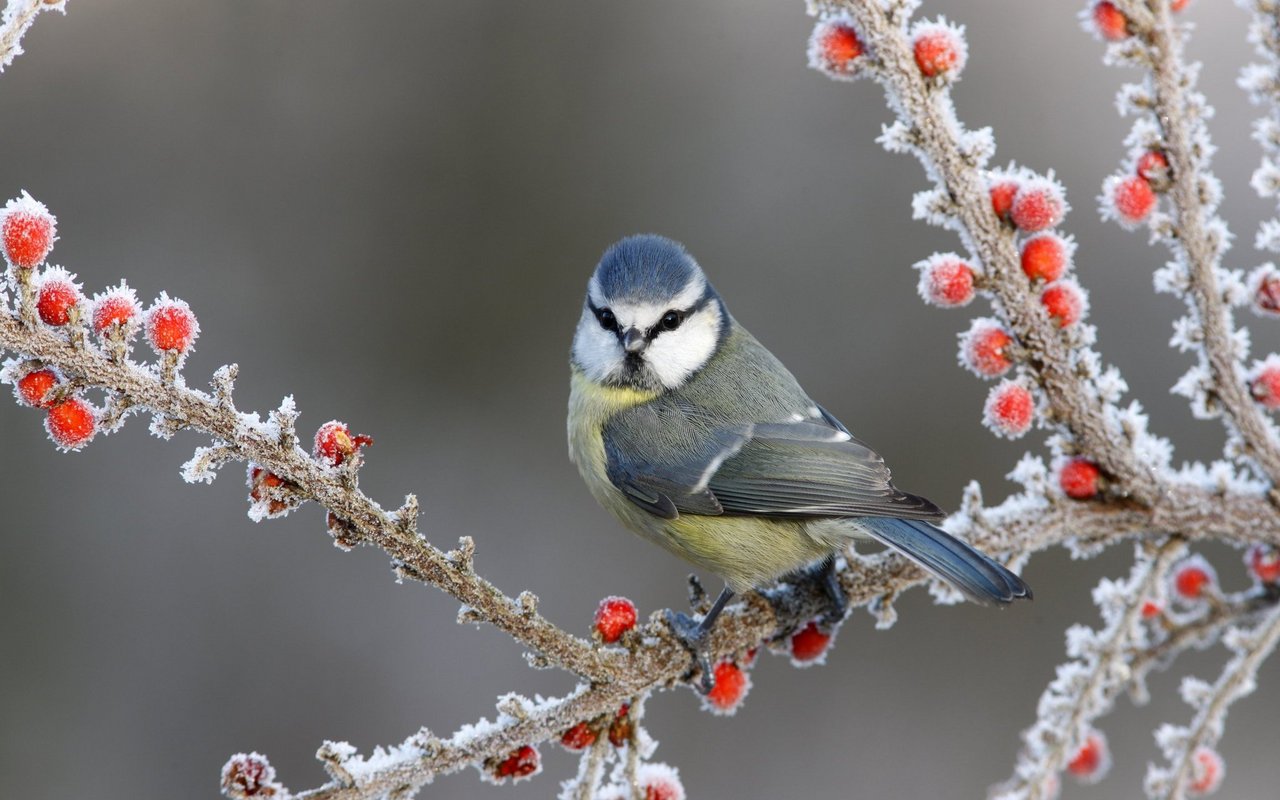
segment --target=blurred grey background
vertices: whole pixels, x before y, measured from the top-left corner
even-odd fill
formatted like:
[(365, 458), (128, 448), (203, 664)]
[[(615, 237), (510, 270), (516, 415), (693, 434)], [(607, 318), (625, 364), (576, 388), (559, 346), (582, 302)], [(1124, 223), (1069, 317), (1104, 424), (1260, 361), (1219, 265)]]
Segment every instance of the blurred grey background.
[[(585, 633), (597, 599), (613, 592), (633, 597), (644, 614), (685, 601), (685, 565), (622, 531), (589, 497), (565, 455), (566, 354), (586, 278), (603, 248), (623, 234), (657, 230), (687, 243), (742, 321), (781, 357), (814, 395), (887, 456), (901, 485), (953, 508), (971, 477), (996, 501), (1010, 488), (1002, 477), (1042, 436), (999, 442), (978, 425), (986, 386), (955, 367), (955, 334), (986, 309), (931, 311), (915, 298), (913, 262), (958, 240), (910, 219), (910, 195), (927, 184), (913, 159), (885, 154), (872, 141), (890, 117), (874, 84), (838, 85), (805, 68), (809, 21), (800, 2), (428, 2), (71, 2), (68, 16), (42, 15), (0, 83), (0, 196), (28, 189), (61, 219), (53, 260), (79, 273), (91, 292), (125, 277), (148, 301), (162, 289), (191, 301), (205, 330), (185, 375), (196, 386), (227, 361), (240, 363), (239, 405), (264, 411), (294, 393), (306, 432), (334, 416), (375, 437), (361, 484), (387, 506), (420, 492), (427, 536), (444, 548), (466, 533), (478, 540), (478, 569), (507, 591), (534, 590), (551, 620)], [(526, 669), (518, 647), (496, 631), (455, 625), (456, 603), (435, 589), (396, 585), (380, 552), (334, 550), (316, 507), (258, 526), (246, 519), (242, 470), (230, 467), (212, 487), (184, 485), (177, 472), (201, 437), (154, 440), (140, 421), (72, 456), (54, 452), (34, 411), (0, 407), (5, 457), (0, 460), (0, 774), (9, 797), (215, 797), (219, 767), (238, 749), (265, 751), (295, 791), (325, 780), (312, 754), (324, 738), (348, 739), (362, 750), (399, 741), (423, 724), (443, 734), (492, 711), (498, 693), (566, 692), (568, 676)], [(934, 607), (919, 590), (901, 600), (899, 625), (883, 633), (857, 611), (823, 669), (793, 670), (783, 659), (763, 658), (745, 709), (730, 721), (706, 715), (687, 691), (654, 698), (648, 724), (694, 798), (817, 797), (873, 798), (978, 797), (1006, 774), (1072, 621), (1096, 623), (1088, 589), (1128, 566), (1129, 545), (1088, 563), (1046, 552), (1027, 567), (1037, 601), (1007, 610)], [(1127, 127), (1111, 101), (1126, 73), (1101, 67), (1101, 47), (1077, 28), (1078, 2), (947, 1), (925, 6), (968, 25), (972, 58), (955, 95), (963, 120), (996, 128), (999, 158), (1059, 172), (1075, 209), (1068, 219), (1106, 360), (1119, 366), (1181, 458), (1213, 456), (1222, 436), (1166, 392), (1188, 363), (1165, 346), (1178, 303), (1148, 288), (1165, 253), (1097, 218), (1094, 199), (1102, 178), (1117, 168)], [(1204, 61), (1227, 216), (1239, 241), (1229, 263), (1249, 268), (1255, 224), (1273, 211), (1246, 186), (1260, 152), (1247, 136), (1253, 112), (1233, 81), (1247, 54), (1244, 13), (1217, 0), (1199, 0), (1186, 14), (1200, 29), (1190, 52)], [(1099, 787), (1066, 786), (1066, 798), (1138, 797), (1156, 723), (1190, 718), (1174, 689), (1183, 673), (1213, 677), (1224, 651), (1193, 654), (1153, 682), (1154, 702), (1136, 711), (1127, 700), (1104, 722), (1118, 763)], [(1280, 708), (1280, 665), (1270, 662), (1257, 693), (1231, 711), (1224, 798), (1275, 797), (1274, 719)], [(482, 785), (473, 773), (440, 779), (423, 798), (551, 797), (576, 768), (572, 757), (547, 746), (545, 774), (515, 790)], [(1238, 553), (1210, 549), (1228, 586), (1244, 584)], [(1277, 347), (1275, 323), (1253, 325), (1258, 354)]]

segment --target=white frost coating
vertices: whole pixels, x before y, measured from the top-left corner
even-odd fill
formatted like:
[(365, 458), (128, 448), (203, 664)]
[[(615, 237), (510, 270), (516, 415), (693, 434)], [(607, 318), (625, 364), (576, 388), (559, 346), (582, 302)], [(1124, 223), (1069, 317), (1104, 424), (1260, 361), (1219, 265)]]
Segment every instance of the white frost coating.
[[(967, 62), (968, 50), (964, 26), (949, 22), (945, 17), (940, 17), (936, 20), (917, 20), (911, 27), (909, 37), (914, 49), (923, 39), (938, 37), (955, 53), (956, 60), (954, 66), (940, 73), (936, 78), (954, 81), (963, 70)], [(989, 149), (994, 153), (994, 142)]]
[[(852, 19), (846, 12), (824, 9), (817, 14), (820, 18), (814, 27), (809, 40), (807, 55), (809, 67), (820, 72), (835, 80), (852, 81), (862, 77), (864, 72), (861, 68), (866, 60), (865, 52), (845, 63), (839, 63), (828, 57), (826, 43), (829, 37), (835, 35), (846, 35), (847, 30), (856, 33), (856, 27)], [(858, 41), (862, 42), (862, 37), (858, 35)]]

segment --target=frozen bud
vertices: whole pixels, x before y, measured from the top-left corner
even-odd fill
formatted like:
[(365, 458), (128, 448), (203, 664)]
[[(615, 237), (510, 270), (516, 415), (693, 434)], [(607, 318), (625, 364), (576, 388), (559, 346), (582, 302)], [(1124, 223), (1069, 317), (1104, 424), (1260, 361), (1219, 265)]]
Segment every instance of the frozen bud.
[(945, 20), (935, 21), (920, 21), (913, 26), (911, 34), (911, 42), (914, 58), (918, 67), (923, 75), (930, 78), (941, 76), (952, 77), (959, 73), (963, 68), (967, 59), (967, 46), (963, 36), (963, 29), (949, 24)]
[(1216, 574), (1212, 566), (1201, 556), (1197, 554), (1184, 559), (1174, 566), (1170, 579), (1170, 591), (1173, 596), (1184, 603), (1195, 603), (1200, 601), (1215, 588), (1217, 581)]
[(235, 800), (242, 800), (246, 798), (272, 798), (285, 794), (283, 786), (276, 781), (276, 773), (264, 755), (254, 752), (236, 754), (223, 766), (221, 777), (221, 788), (224, 795)]
[(1192, 772), (1187, 788), (1189, 795), (1195, 797), (1207, 796), (1216, 792), (1220, 787), (1225, 775), (1225, 765), (1221, 756), (1215, 751), (1207, 747), (1199, 746), (1192, 755)]
[(50, 403), (49, 392), (62, 382), (55, 371), (49, 368), (44, 368), (30, 371), (15, 383), (15, 395), (18, 401), (24, 405), (36, 408), (46, 408)]
[(1072, 249), (1068, 241), (1052, 232), (1047, 232), (1030, 237), (1022, 244), (1021, 255), (1021, 266), (1025, 274), (1033, 280), (1042, 280), (1046, 282), (1052, 282), (1060, 279), (1069, 267)]
[(603, 599), (598, 606), (594, 616), (594, 629), (604, 643), (611, 644), (618, 641), (625, 632), (634, 628), (637, 621), (637, 609), (629, 599), (618, 596), (611, 596)]
[(1082, 783), (1091, 784), (1099, 781), (1108, 773), (1112, 762), (1106, 737), (1100, 731), (1089, 729), (1081, 746), (1067, 763), (1067, 771)]
[(158, 354), (169, 353), (184, 355), (189, 352), (200, 331), (196, 318), (187, 303), (181, 300), (172, 299), (163, 293), (147, 312), (144, 323), (145, 335), (149, 344)]
[(92, 406), (80, 397), (71, 396), (49, 406), (46, 419), (46, 429), (52, 440), (63, 450), (78, 450), (91, 441), (97, 431), (97, 416)]
[(1248, 284), (1252, 300), (1252, 306), (1255, 312), (1268, 316), (1280, 316), (1280, 273), (1273, 264), (1268, 263), (1255, 269), (1250, 273)]
[(32, 269), (44, 261), (56, 240), (56, 219), (43, 204), (37, 201), (24, 191), (21, 197), (9, 200), (0, 214), (0, 234), (5, 260), (18, 269)]
[(314, 439), (313, 455), (327, 466), (338, 466), (356, 454), (360, 448), (372, 444), (374, 439), (365, 435), (352, 435), (347, 425), (337, 420), (332, 420), (319, 427)]
[(1080, 320), (1084, 310), (1084, 302), (1083, 295), (1078, 287), (1070, 282), (1059, 282), (1049, 286), (1041, 293), (1041, 303), (1052, 320), (1061, 328), (1065, 328), (1075, 324)]
[(920, 272), (918, 287), (919, 294), (926, 303), (941, 307), (958, 307), (966, 305), (974, 299), (974, 270), (970, 265), (954, 253), (939, 253), (914, 265)]
[(992, 175), (989, 185), (989, 193), (993, 212), (1000, 220), (1009, 221), (1014, 199), (1020, 187), (1020, 181), (1011, 174), (1000, 172)]
[(643, 800), (686, 800), (686, 794), (676, 769), (664, 763), (642, 763), (637, 770), (637, 780), (643, 792)]
[(92, 302), (91, 324), (95, 333), (104, 340), (116, 335), (121, 335), (126, 338), (136, 330), (141, 313), (141, 309), (134, 291), (122, 282), (120, 286), (95, 295)]
[(1153, 189), (1162, 190), (1167, 187), (1170, 179), (1170, 166), (1166, 154), (1160, 150), (1148, 150), (1139, 157), (1135, 165), (1135, 171), (1137, 175), (1151, 184)]
[(629, 713), (630, 709), (630, 704), (622, 704), (610, 723), (608, 730), (608, 737), (610, 744), (616, 748), (624, 747), (631, 741), (634, 731), (634, 724)]
[(500, 783), (509, 778), (515, 782), (532, 777), (540, 771), (541, 767), (539, 753), (536, 748), (529, 745), (523, 745), (502, 758), (493, 758), (486, 761), (485, 766), (489, 775), (495, 783)]
[(999, 436), (1012, 439), (1022, 437), (1030, 428), (1035, 414), (1035, 401), (1029, 389), (1018, 383), (1011, 381), (1005, 381), (991, 389), (984, 407), (983, 421), (986, 426)]
[(41, 321), (48, 325), (58, 327), (67, 325), (71, 321), (72, 311), (82, 303), (84, 299), (79, 286), (72, 275), (60, 267), (51, 267), (41, 277), (36, 288), (36, 310)]
[(814, 28), (809, 41), (808, 54), (810, 67), (836, 79), (848, 80), (855, 79), (860, 62), (859, 58), (864, 54), (865, 49), (850, 18), (840, 15), (819, 21)]
[(960, 360), (963, 366), (980, 377), (987, 378), (999, 377), (1008, 371), (1013, 364), (1009, 351), (1014, 339), (994, 320), (987, 317), (974, 320), (969, 330), (960, 336)]
[(1154, 209), (1157, 201), (1156, 195), (1148, 181), (1138, 175), (1112, 175), (1104, 182), (1103, 193), (1100, 202), (1104, 217), (1117, 220), (1123, 227), (1131, 229), (1145, 221)]
[(714, 686), (703, 698), (703, 707), (718, 715), (731, 715), (736, 712), (743, 702), (750, 688), (750, 676), (733, 661), (723, 661), (715, 665), (713, 672)]
[(599, 734), (586, 722), (580, 722), (564, 732), (560, 739), (562, 746), (571, 751), (581, 751), (592, 745), (596, 740)]
[(1102, 0), (1093, 5), (1090, 14), (1090, 19), (1093, 31), (1101, 38), (1107, 41), (1120, 41), (1129, 37), (1128, 19), (1110, 0)]
[(297, 507), (301, 501), (293, 490), (297, 487), (288, 481), (260, 466), (250, 463), (247, 472), (247, 483), (250, 490), (249, 497), (251, 505), (250, 516), (257, 520), (282, 516)]
[(1069, 497), (1076, 500), (1085, 500), (1094, 498), (1100, 493), (1102, 480), (1101, 473), (1097, 465), (1088, 459), (1077, 457), (1064, 463), (1059, 473), (1059, 484), (1064, 493)]
[(811, 621), (803, 628), (793, 634), (790, 638), (789, 644), (792, 664), (799, 667), (804, 667), (823, 663), (833, 637), (832, 633), (819, 628), (816, 622)]
[(1269, 410), (1280, 408), (1280, 356), (1273, 354), (1254, 366), (1248, 377), (1251, 393), (1255, 400)]
[(1266, 584), (1275, 584), (1280, 582), (1280, 551), (1271, 545), (1255, 544), (1249, 548), (1246, 554), (1245, 561), (1252, 575), (1260, 582)]
[(1054, 227), (1061, 221), (1066, 208), (1061, 189), (1056, 182), (1045, 178), (1034, 178), (1023, 182), (1015, 195), (1010, 212), (1010, 218), (1019, 229), (1026, 232), (1036, 232)]

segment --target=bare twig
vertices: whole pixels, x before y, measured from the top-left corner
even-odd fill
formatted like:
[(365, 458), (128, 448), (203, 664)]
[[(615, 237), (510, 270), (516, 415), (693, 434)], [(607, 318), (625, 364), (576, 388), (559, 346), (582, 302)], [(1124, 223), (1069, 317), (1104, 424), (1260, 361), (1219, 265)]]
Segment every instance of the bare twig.
[(23, 51), (20, 44), (22, 37), (33, 23), (37, 15), (44, 11), (55, 10), (65, 12), (65, 0), (9, 0), (0, 18), (0, 73)]

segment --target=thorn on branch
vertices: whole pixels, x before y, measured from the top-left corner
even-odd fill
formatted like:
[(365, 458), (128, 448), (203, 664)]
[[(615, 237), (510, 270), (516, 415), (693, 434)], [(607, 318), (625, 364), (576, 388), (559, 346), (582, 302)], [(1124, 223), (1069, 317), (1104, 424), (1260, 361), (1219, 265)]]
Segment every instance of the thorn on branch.
[(469, 536), (461, 536), (459, 540), (459, 548), (446, 552), (446, 557), (458, 571), (464, 574), (471, 574), (474, 570), (475, 541)]
[(354, 777), (346, 767), (347, 760), (356, 754), (355, 748), (347, 742), (337, 742), (326, 740), (316, 752), (316, 756), (332, 780), (342, 787), (351, 787), (355, 785)]
[(225, 411), (230, 411), (234, 409), (233, 396), (236, 381), (239, 371), (238, 364), (233, 363), (219, 368), (214, 374), (211, 383), (214, 393), (215, 402), (219, 408)]

